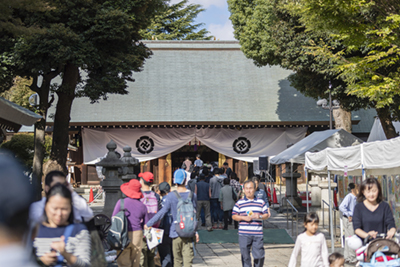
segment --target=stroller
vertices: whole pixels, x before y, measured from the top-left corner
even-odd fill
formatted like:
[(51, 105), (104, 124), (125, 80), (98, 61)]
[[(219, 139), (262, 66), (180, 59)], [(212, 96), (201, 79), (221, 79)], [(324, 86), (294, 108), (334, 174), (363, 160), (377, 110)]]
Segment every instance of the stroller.
[[(375, 253), (379, 251), (383, 253), (387, 260), (398, 259), (400, 258), (400, 246), (399, 244), (400, 238), (399, 234), (395, 234), (395, 236), (391, 239), (386, 239), (386, 234), (379, 234), (376, 239), (370, 240), (368, 236), (364, 241), (362, 246), (356, 250), (356, 256), (360, 263), (365, 262), (367, 263), (371, 261), (371, 259)], [(377, 258), (378, 261), (384, 261), (384, 259)]]

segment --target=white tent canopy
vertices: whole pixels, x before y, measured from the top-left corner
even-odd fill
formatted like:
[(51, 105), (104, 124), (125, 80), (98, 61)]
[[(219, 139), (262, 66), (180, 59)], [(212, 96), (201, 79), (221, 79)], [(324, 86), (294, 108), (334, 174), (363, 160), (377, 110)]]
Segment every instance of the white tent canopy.
[(333, 148), (328, 148), (322, 151), (314, 153), (307, 152), (305, 155), (305, 167), (310, 171), (314, 172), (329, 171), (332, 173), (343, 173), (346, 168), (350, 174), (361, 174), (364, 169), (367, 174), (381, 175), (386, 174), (400, 174), (400, 137), (389, 139), (389, 140), (364, 143), (353, 147)]
[(279, 165), (287, 162), (303, 164), (305, 163), (305, 153), (309, 151), (313, 152), (320, 151), (328, 147), (333, 148), (337, 148), (350, 146), (357, 141), (361, 143), (363, 142), (362, 140), (342, 129), (337, 129), (333, 130), (319, 131), (313, 133), (282, 152), (270, 160), (270, 163), (273, 164)]
[[(383, 129), (380, 119), (377, 117), (376, 117), (373, 125), (370, 132), (367, 142), (371, 142), (381, 140), (387, 140), (386, 136)], [(392, 121), (393, 125), (395, 128), (396, 132), (400, 132), (400, 122), (396, 121)]]

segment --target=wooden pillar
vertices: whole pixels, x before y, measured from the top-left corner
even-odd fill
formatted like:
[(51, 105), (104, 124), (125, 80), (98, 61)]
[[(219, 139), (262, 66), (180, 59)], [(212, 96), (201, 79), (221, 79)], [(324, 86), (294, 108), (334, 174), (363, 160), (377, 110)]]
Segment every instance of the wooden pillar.
[(219, 152), (218, 161), (218, 166), (221, 167), (223, 166), (223, 164), (226, 160), (226, 159), (225, 155), (224, 155), (220, 153)]
[(87, 184), (88, 176), (88, 166), (84, 164), (82, 164), (82, 170), (81, 183), (82, 185), (86, 185)]
[(158, 158), (158, 183), (164, 182), (165, 181), (166, 169), (166, 156), (163, 156)]
[(140, 163), (140, 172), (142, 173), (148, 171), (148, 166), (149, 168), (150, 161), (144, 161)]
[(158, 159), (152, 159), (154, 160), (150, 160), (149, 165), (149, 167), (147, 168), (149, 172), (153, 173), (154, 177), (154, 184), (158, 184), (159, 182), (158, 177), (159, 179), (158, 170)]
[(233, 170), (234, 170), (233, 162), (233, 158), (226, 156), (225, 162), (227, 162), (229, 167)]
[(163, 181), (170, 183), (168, 184), (172, 185), (172, 158), (171, 154), (169, 154), (166, 156), (165, 169), (165, 180)]
[(238, 160), (240, 161), (237, 162), (237, 174), (240, 180), (240, 183), (242, 183), (246, 180), (248, 179), (248, 166), (247, 162)]

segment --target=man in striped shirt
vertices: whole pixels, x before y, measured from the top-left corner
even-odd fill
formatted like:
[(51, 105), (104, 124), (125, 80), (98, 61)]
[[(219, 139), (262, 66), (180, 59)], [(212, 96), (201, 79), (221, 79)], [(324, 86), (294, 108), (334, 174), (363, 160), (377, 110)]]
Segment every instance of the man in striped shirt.
[(239, 236), (239, 244), (242, 256), (242, 267), (250, 267), (252, 266), (250, 254), (250, 250), (252, 246), (252, 253), (254, 261), (254, 267), (260, 267), (264, 265), (264, 261), (265, 253), (263, 243), (263, 226), (262, 221), (269, 218), (268, 209), (263, 199), (257, 199), (254, 194), (255, 192), (255, 182), (248, 180), (243, 185), (245, 197), (237, 202), (233, 208), (232, 215), (232, 219), (239, 222), (239, 228), (238, 232)]

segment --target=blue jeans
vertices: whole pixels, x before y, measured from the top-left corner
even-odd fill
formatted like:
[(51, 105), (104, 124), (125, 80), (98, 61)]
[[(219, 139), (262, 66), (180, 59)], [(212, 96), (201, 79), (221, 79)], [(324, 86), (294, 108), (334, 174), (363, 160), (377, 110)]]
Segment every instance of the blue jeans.
[(222, 211), (220, 203), (218, 199), (210, 199), (211, 208), (212, 220), (213, 224), (215, 224), (219, 222), (222, 223), (223, 221), (223, 211)]

